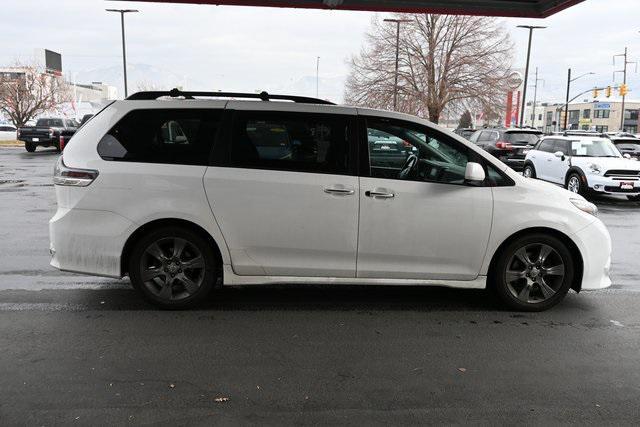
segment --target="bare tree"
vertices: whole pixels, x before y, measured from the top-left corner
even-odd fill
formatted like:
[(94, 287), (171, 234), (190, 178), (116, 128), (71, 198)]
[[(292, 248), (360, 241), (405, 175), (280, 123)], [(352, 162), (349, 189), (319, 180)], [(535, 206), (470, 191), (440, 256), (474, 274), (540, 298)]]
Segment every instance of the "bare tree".
[[(482, 17), (427, 14), (413, 14), (397, 16), (411, 21), (402, 26), (400, 42), (398, 97), (398, 110), (427, 118), (437, 123), (443, 111), (485, 110), (487, 106), (496, 106), (501, 104), (508, 88), (508, 77), (511, 73), (512, 44), (508, 35), (496, 18)], [(346, 83), (345, 100), (350, 104), (388, 109), (392, 106), (394, 86), (396, 33), (395, 28), (373, 19), (371, 30), (367, 33), (365, 46), (359, 54), (350, 59), (351, 71)]]
[(53, 110), (62, 103), (71, 101), (71, 93), (67, 85), (61, 77), (41, 73), (37, 67), (33, 66), (15, 65), (15, 72), (0, 73), (0, 111), (6, 116), (18, 127), (22, 126), (30, 120), (43, 113)]

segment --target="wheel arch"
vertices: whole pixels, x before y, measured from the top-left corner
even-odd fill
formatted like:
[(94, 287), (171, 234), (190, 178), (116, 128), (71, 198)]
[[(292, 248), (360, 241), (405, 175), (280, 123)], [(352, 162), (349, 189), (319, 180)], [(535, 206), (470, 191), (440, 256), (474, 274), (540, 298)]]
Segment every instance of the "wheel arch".
[(575, 266), (575, 273), (571, 287), (577, 292), (581, 290), (584, 267), (582, 255), (578, 247), (568, 235), (558, 230), (547, 227), (533, 227), (521, 230), (511, 235), (501, 243), (495, 251), (491, 259), (487, 273), (487, 287), (492, 286), (492, 277), (494, 276), (496, 263), (506, 246), (515, 240), (529, 234), (542, 233), (549, 234), (559, 239), (566, 244), (572, 256)]
[(567, 186), (569, 178), (569, 176), (573, 174), (573, 173), (577, 173), (580, 177), (582, 181), (587, 187), (588, 189), (588, 183), (585, 172), (579, 167), (577, 166), (571, 166), (567, 171), (565, 175), (564, 181), (565, 187)]
[(120, 259), (120, 274), (122, 277), (128, 274), (128, 263), (129, 257), (136, 243), (145, 235), (152, 231), (160, 228), (173, 226), (189, 229), (205, 237), (214, 251), (219, 268), (220, 277), (222, 277), (223, 271), (223, 259), (220, 247), (211, 234), (202, 227), (195, 223), (184, 219), (174, 218), (164, 218), (151, 221), (137, 228), (128, 238), (123, 248)]

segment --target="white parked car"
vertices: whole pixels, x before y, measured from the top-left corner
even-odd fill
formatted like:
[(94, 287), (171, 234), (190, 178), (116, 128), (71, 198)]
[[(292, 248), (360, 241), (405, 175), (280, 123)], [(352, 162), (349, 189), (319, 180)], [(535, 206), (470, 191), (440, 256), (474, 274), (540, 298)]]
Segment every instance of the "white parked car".
[(0, 124), (0, 140), (6, 141), (9, 140), (17, 140), (17, 128), (14, 126), (10, 124)]
[[(50, 222), (52, 265), (63, 270), (115, 277), (129, 276), (132, 283), (147, 299), (162, 307), (183, 308), (203, 301), (214, 287), (271, 283), (288, 284), (436, 285), (463, 288), (492, 288), (511, 309), (541, 311), (558, 303), (568, 291), (609, 287), (610, 237), (603, 223), (596, 217), (597, 208), (582, 197), (552, 185), (525, 178), (467, 140), (417, 117), (391, 112), (332, 105), (324, 101), (298, 97), (259, 95), (262, 100), (226, 100), (213, 97), (255, 98), (256, 94), (182, 93), (175, 90), (168, 93), (139, 93), (109, 106), (78, 130), (60, 158), (53, 174), (59, 208)], [(410, 148), (400, 164), (394, 150), (381, 150), (368, 140), (370, 134), (400, 139)], [(155, 99), (163, 95), (182, 96), (182, 99)]]
[(586, 196), (591, 192), (603, 194), (619, 194), (626, 195), (631, 200), (640, 200), (640, 162), (630, 159), (629, 155), (623, 156), (610, 139), (594, 136), (549, 136), (541, 139), (527, 154), (525, 158), (524, 176), (543, 180), (565, 186), (569, 191)]

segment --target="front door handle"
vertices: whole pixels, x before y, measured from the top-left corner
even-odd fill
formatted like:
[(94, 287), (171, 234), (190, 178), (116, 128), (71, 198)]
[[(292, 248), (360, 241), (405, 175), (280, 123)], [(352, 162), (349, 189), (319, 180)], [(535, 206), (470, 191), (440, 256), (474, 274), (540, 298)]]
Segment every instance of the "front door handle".
[(396, 197), (394, 193), (383, 192), (377, 191), (366, 191), (364, 196), (375, 198), (391, 198)]
[(355, 190), (346, 188), (341, 188), (327, 187), (329, 188), (324, 188), (324, 192), (329, 194), (340, 195), (353, 195), (355, 192)]

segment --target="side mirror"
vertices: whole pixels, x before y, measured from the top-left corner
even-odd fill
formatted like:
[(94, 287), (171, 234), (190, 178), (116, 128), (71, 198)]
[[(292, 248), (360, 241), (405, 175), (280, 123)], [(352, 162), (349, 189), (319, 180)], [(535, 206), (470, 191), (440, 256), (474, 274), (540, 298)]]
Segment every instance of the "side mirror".
[(624, 155), (623, 153), (623, 157), (627, 159), (630, 159), (631, 157), (629, 153), (625, 153)]
[(465, 182), (472, 184), (478, 184), (484, 182), (486, 176), (483, 167), (479, 163), (471, 162), (466, 163), (465, 176)]

